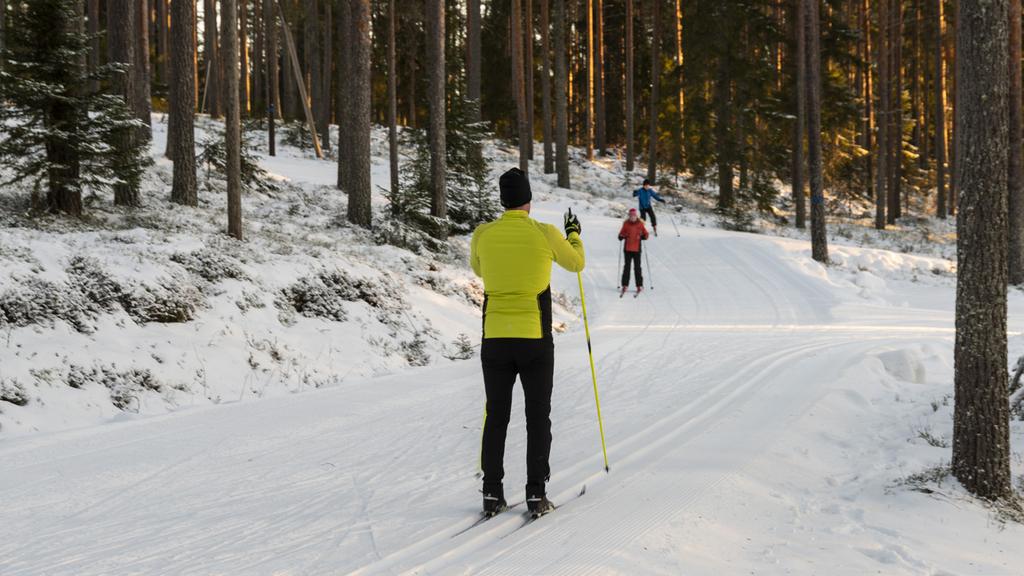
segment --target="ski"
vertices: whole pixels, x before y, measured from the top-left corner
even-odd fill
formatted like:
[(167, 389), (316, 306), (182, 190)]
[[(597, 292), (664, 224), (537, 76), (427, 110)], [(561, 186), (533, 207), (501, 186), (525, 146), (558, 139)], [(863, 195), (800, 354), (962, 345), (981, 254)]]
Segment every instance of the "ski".
[[(530, 524), (539, 519), (550, 514), (566, 503), (564, 501), (563, 504), (558, 506), (546, 513), (535, 515), (533, 513), (527, 512), (523, 514), (523, 519), (522, 523), (510, 532), (502, 536), (502, 539), (525, 527)], [(567, 502), (575, 500), (582, 496), (586, 493), (586, 485), (584, 484), (579, 493), (569, 499)]]
[(455, 538), (470, 531), (475, 528), (494, 518), (502, 513), (512, 509), (524, 503), (524, 501), (521, 501), (508, 505), (506, 509), (496, 513), (490, 514), (483, 512), (480, 513), (480, 517), (469, 526), (458, 531), (451, 536), (451, 538)]

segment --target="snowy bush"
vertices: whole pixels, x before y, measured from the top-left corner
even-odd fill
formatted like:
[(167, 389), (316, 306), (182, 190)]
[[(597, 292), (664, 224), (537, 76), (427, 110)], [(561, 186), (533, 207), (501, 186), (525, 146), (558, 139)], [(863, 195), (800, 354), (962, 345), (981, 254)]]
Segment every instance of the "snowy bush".
[(81, 295), (83, 301), (92, 313), (105, 312), (110, 312), (114, 310), (124, 295), (124, 291), (121, 285), (103, 269), (97, 260), (82, 256), (75, 256), (70, 262), (65, 271), (68, 275), (68, 285), (72, 292), (76, 292)]
[(67, 384), (71, 387), (80, 389), (92, 384), (102, 385), (108, 389), (112, 404), (119, 409), (125, 411), (138, 411), (138, 397), (146, 391), (161, 392), (164, 387), (148, 369), (132, 368), (122, 371), (117, 370), (116, 365), (104, 366), (94, 366), (89, 368), (78, 365), (71, 365), (67, 377)]
[(469, 336), (464, 333), (460, 333), (458, 337), (453, 341), (450, 348), (446, 347), (444, 356), (450, 360), (466, 360), (474, 357), (474, 346)]
[(140, 324), (149, 322), (166, 323), (177, 323), (190, 321), (194, 318), (196, 310), (204, 304), (202, 295), (195, 287), (169, 278), (163, 278), (151, 285), (138, 285), (130, 293), (126, 293), (122, 299), (122, 305), (127, 313)]
[(0, 401), (7, 402), (20, 406), (26, 405), (29, 400), (28, 395), (23, 385), (15, 379), (0, 379)]
[(378, 320), (385, 324), (394, 325), (398, 322), (398, 318), (407, 306), (401, 294), (394, 284), (362, 278), (352, 278), (340, 270), (324, 270), (313, 276), (304, 277), (282, 290), (275, 304), (283, 310), (291, 309), (303, 316), (311, 318), (324, 318), (342, 322), (348, 319), (344, 304), (362, 301), (378, 311)]
[(409, 341), (405, 341), (400, 344), (403, 355), (410, 366), (427, 366), (430, 362), (430, 357), (426, 350), (426, 341), (423, 336), (423, 332), (417, 330), (414, 334), (413, 339)]
[[(271, 192), (278, 188), (267, 172), (259, 166), (259, 158), (256, 152), (256, 145), (248, 132), (243, 130), (241, 141), (240, 154), (240, 168), (241, 184), (244, 191), (249, 192), (257, 191), (264, 192)], [(224, 133), (220, 124), (208, 128), (209, 134), (199, 146), (200, 151), (196, 159), (199, 166), (206, 166), (205, 179), (207, 187), (211, 187), (212, 175), (216, 174), (220, 178), (226, 178), (226, 171), (227, 159)]]
[(185, 253), (175, 253), (170, 257), (171, 261), (180, 264), (190, 272), (210, 282), (216, 282), (227, 278), (236, 279), (243, 279), (247, 277), (238, 262), (219, 251), (207, 248)]
[(266, 304), (259, 293), (245, 290), (243, 290), (240, 298), (235, 303), (238, 308), (243, 312), (247, 312), (251, 309), (261, 309), (266, 307)]

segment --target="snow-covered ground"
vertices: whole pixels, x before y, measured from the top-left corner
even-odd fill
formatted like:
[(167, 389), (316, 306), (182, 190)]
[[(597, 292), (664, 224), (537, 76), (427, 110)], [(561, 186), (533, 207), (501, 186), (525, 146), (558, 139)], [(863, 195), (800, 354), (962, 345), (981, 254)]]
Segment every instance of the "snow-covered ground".
[[(4, 439), (0, 441), (0, 574), (1021, 574), (1023, 528), (966, 497), (944, 471), (951, 431), (954, 265), (942, 253), (910, 254), (858, 246), (856, 241), (831, 246), (837, 266), (826, 268), (811, 261), (805, 240), (722, 231), (704, 214), (661, 212), (660, 237), (648, 241), (647, 291), (637, 299), (617, 297), (617, 229), (628, 198), (625, 175), (613, 168), (576, 164), (577, 191), (556, 190), (535, 164), (535, 218), (554, 223), (568, 206), (580, 213), (589, 264), (583, 274), (610, 464), (604, 473), (582, 323), (576, 317), (577, 277), (556, 269), (553, 278), (567, 329), (556, 337), (551, 496), (562, 507), (550, 516), (522, 525), (525, 437), (520, 394), (509, 431), (506, 488), (513, 510), (470, 530), (480, 506), (476, 475), (483, 399), (478, 360), (445, 360), (440, 353), (459, 333), (478, 334), (477, 286), (460, 260), (440, 263), (393, 247), (375, 247), (357, 232), (328, 225), (334, 204), (288, 213), (293, 196), (259, 202), (267, 217), (252, 217), (246, 245), (216, 240), (216, 221), (167, 233), (143, 225), (116, 232), (72, 231), (55, 243), (55, 234), (23, 229), (0, 231), (5, 258), (30, 260), (22, 274), (48, 274), (59, 282), (76, 245), (121, 278), (155, 278), (176, 265), (169, 255), (194, 252), (205, 241), (235, 261), (245, 274), (198, 285), (204, 306), (189, 323), (140, 325), (126, 315), (101, 314), (89, 334), (64, 326), (7, 329), (0, 351), (2, 377), (25, 376), (37, 362), (58, 371), (90, 360), (149, 368), (162, 382), (183, 379), (198, 357), (206, 368), (205, 385), (147, 392), (142, 418), (110, 409), (109, 390), (95, 381), (75, 390), (55, 376), (53, 386), (33, 382), (26, 407), (3, 404)], [(297, 316), (282, 324), (272, 295), (326, 264), (351, 272), (352, 278), (394, 280), (407, 318), (393, 320), (391, 306), (346, 301), (347, 322)], [(288, 150), (267, 169), (304, 186), (287, 190), (305, 200), (331, 191), (334, 164), (302, 159)], [(435, 331), (423, 336), (430, 365), (410, 369), (401, 345), (428, 321)], [(1011, 293), (1011, 349), (1020, 352), (1024, 298)], [(1014, 474), (1024, 484), (1024, 425), (1013, 423)], [(264, 309), (235, 305), (246, 291), (259, 295)], [(257, 388), (268, 392), (259, 402), (230, 402)], [(297, 373), (315, 371), (314, 384), (299, 390)], [(289, 359), (294, 374), (274, 367), (274, 355)], [(383, 185), (386, 166), (377, 159), (373, 179)], [(498, 171), (513, 158), (495, 147)], [(294, 253), (276, 253), (274, 247), (299, 241)], [(192, 399), (168, 410), (166, 396)], [(107, 419), (122, 414), (104, 425), (57, 431)], [(379, 351), (381, 341), (396, 347), (391, 357)], [(115, 237), (145, 238), (119, 246)]]

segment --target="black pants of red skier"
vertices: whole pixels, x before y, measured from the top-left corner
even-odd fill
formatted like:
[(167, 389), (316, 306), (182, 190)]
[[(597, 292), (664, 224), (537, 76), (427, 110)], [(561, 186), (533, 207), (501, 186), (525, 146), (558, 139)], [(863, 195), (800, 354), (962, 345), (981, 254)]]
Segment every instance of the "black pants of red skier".
[(621, 283), (621, 287), (628, 287), (630, 278), (630, 264), (632, 261), (635, 274), (636, 286), (643, 287), (643, 280), (641, 262), (641, 252), (633, 252), (625, 251), (624, 254), (625, 263), (622, 274)]
[(551, 442), (551, 427), (550, 414), (554, 360), (553, 340), (549, 336), (538, 339), (503, 338), (482, 339), (481, 357), (487, 400), (482, 446), (482, 461), (484, 493), (493, 493), (501, 489), (504, 474), (503, 461), (507, 429), (509, 423), (516, 376), (520, 378), (524, 392), (527, 435), (527, 497), (545, 495), (545, 482), (550, 478), (549, 458)]
[(642, 220), (646, 221), (649, 215), (652, 226), (656, 228), (657, 224), (656, 217), (652, 207), (648, 207), (640, 209), (640, 216)]

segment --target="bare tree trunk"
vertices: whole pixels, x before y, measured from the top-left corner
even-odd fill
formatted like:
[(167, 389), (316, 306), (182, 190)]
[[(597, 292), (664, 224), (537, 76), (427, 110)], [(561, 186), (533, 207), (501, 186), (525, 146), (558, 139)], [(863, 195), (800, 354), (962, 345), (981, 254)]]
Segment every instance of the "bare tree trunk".
[[(390, 188), (392, 194), (396, 194), (400, 191), (399, 170), (399, 154), (397, 128), (397, 93), (396, 62), (396, 15), (395, 0), (389, 0), (388, 9), (388, 37), (387, 56), (388, 76), (387, 80), (388, 102)], [(479, 103), (479, 95), (475, 102)]]
[(861, 33), (863, 37), (863, 42), (864, 51), (862, 60), (865, 70), (863, 74), (864, 92), (864, 108), (863, 149), (867, 152), (864, 156), (866, 189), (868, 197), (873, 199), (875, 194), (874, 187), (874, 164), (872, 158), (874, 126), (873, 118), (874, 114), (874, 93), (873, 78), (870, 63), (873, 59), (868, 0), (862, 0), (861, 7)]
[[(677, 145), (676, 154), (677, 169), (682, 170), (685, 163), (685, 140), (684, 136), (685, 110), (684, 76), (683, 67), (684, 63), (683, 42), (683, 19), (682, 0), (675, 0), (675, 36), (676, 46), (675, 55), (677, 91), (678, 91), (677, 100), (678, 121), (675, 128)], [(777, 75), (782, 76), (780, 68)]]
[(315, 0), (304, 0), (303, 40), (304, 54), (304, 72), (303, 77), (306, 82), (308, 96), (318, 132), (324, 135), (325, 129), (323, 107), (324, 103), (321, 97), (322, 76), (321, 65), (321, 53), (319, 23), (319, 2)]
[(137, 116), (146, 126), (137, 130), (137, 136), (140, 144), (149, 141), (152, 123), (151, 116), (150, 68), (149, 57), (149, 25), (147, 17), (149, 4), (147, 0), (136, 0), (134, 16), (135, 22), (135, 37), (133, 42), (134, 58), (132, 62), (132, 72), (135, 76), (132, 83), (133, 94), (132, 99), (132, 106)]
[(794, 60), (796, 88), (796, 117), (794, 126), (792, 192), (795, 208), (795, 224), (798, 229), (804, 229), (806, 225), (806, 205), (804, 175), (804, 138), (806, 130), (807, 97), (807, 77), (806, 70), (807, 64), (806, 45), (807, 35), (805, 31), (807, 18), (806, 9), (806, 3), (802, 0), (797, 0), (794, 5), (796, 13), (793, 29), (795, 37), (796, 55)]
[(549, 0), (541, 0), (541, 26), (542, 60), (541, 97), (542, 103), (542, 133), (544, 153), (544, 174), (555, 173), (553, 145), (552, 139), (553, 135), (551, 101), (551, 61)]
[(333, 0), (325, 0), (324, 5), (324, 20), (322, 28), (324, 39), (322, 53), (320, 96), (322, 103), (322, 116), (319, 130), (322, 135), (323, 150), (331, 150), (330, 126), (332, 115), (332, 108), (333, 51)]
[(961, 17), (957, 20), (957, 125), (962, 141), (959, 172), (961, 208), (957, 219), (958, 249), (955, 361), (955, 400), (952, 466), (954, 475), (969, 492), (992, 501), (1011, 497), (1011, 486), (1006, 325), (1007, 311), (1007, 176), (1009, 65), (1008, 0), (960, 0)]
[(218, 117), (222, 115), (221, 96), (220, 70), (218, 52), (217, 23), (216, 14), (216, 0), (204, 0), (204, 39), (203, 43), (204, 65), (204, 91), (205, 109), (212, 117)]
[(266, 47), (264, 30), (264, 0), (253, 0), (253, 22), (252, 26), (254, 39), (252, 55), (252, 86), (251, 90), (252, 110), (254, 116), (259, 117), (265, 115), (269, 100), (265, 97), (265, 53)]
[(635, 135), (634, 66), (634, 0), (625, 0), (626, 4), (625, 33), (625, 111), (626, 133), (626, 170), (631, 173), (634, 169), (635, 153), (634, 145)]
[(352, 195), (351, 185), (352, 163), (351, 140), (349, 135), (352, 129), (352, 90), (353, 84), (350, 80), (353, 73), (353, 55), (354, 51), (353, 42), (354, 27), (352, 23), (352, 5), (351, 0), (343, 0), (340, 5), (337, 24), (338, 40), (338, 49), (339, 81), (337, 88), (337, 105), (339, 112), (339, 132), (337, 145), (338, 165), (338, 188), (347, 194)]
[(947, 217), (946, 166), (946, 147), (945, 96), (946, 92), (944, 84), (945, 74), (943, 64), (944, 27), (943, 16), (943, 0), (935, 0), (935, 21), (936, 43), (934, 55), (935, 111), (935, 150), (936, 172), (936, 215), (943, 220)]
[[(99, 0), (88, 0), (87, 10), (88, 12), (88, 25), (87, 30), (90, 35), (89, 72), (95, 72), (100, 65), (102, 60), (100, 39), (99, 35), (100, 29), (100, 25), (99, 21), (100, 17)], [(99, 92), (100, 89), (99, 80), (95, 78), (90, 81), (90, 91), (94, 93)], [(0, 5), (4, 9), (0, 9), (0, 13), (6, 13), (6, 1), (0, 0)], [(2, 58), (2, 47), (0, 47), (0, 58)]]
[(155, 0), (156, 4), (156, 11), (157, 51), (157, 78), (160, 83), (169, 83), (168, 71), (170, 54), (168, 52), (168, 0)]
[(595, 131), (596, 147), (599, 154), (603, 156), (606, 152), (606, 127), (605, 84), (604, 80), (605, 72), (604, 13), (603, 0), (594, 0), (596, 36), (595, 41), (595, 111)]
[(895, 0), (890, 4), (892, 22), (890, 50), (891, 61), (887, 86), (890, 96), (890, 105), (887, 110), (889, 123), (889, 185), (887, 222), (892, 225), (901, 215), (902, 179), (902, 151), (903, 141), (902, 118), (902, 2)]
[(534, 101), (535, 97), (534, 86), (534, 35), (533, 6), (534, 0), (525, 0), (525, 24), (523, 37), (524, 45), (524, 61), (525, 95), (527, 124), (529, 137), (527, 141), (528, 156), (531, 161), (534, 157), (534, 141), (535, 124)]
[(729, 40), (721, 38), (716, 40), (723, 45), (717, 66), (717, 76), (714, 87), (716, 117), (715, 124), (716, 146), (716, 156), (719, 189), (718, 208), (723, 209), (733, 208), (735, 203), (734, 192), (734, 145), (732, 129), (732, 90), (731, 69), (727, 52)]
[(565, 14), (565, 0), (553, 0), (554, 4), (553, 21), (554, 65), (555, 141), (555, 161), (558, 186), (562, 188), (569, 188), (571, 184), (570, 179), (568, 159), (568, 119), (567, 70), (565, 38), (566, 23)]
[(243, 239), (241, 200), (241, 178), (240, 174), (241, 164), (240, 158), (241, 144), (238, 62), (239, 58), (238, 35), (238, 24), (236, 0), (220, 0), (222, 9), (221, 18), (221, 36), (223, 43), (225, 122), (225, 142), (226, 158), (228, 234), (239, 240)]
[[(444, 0), (427, 0), (426, 18), (427, 22), (427, 50), (429, 77), (429, 105), (430, 115), (428, 136), (431, 160), (430, 164), (431, 182), (431, 215), (442, 221), (446, 221), (447, 213), (446, 147), (445, 50), (445, 9)], [(442, 241), (447, 238), (447, 225), (439, 223), (435, 236)], [(520, 142), (520, 161), (525, 164), (524, 154), (528, 152)], [(525, 125), (525, 117), (521, 117), (521, 134)], [(517, 68), (521, 77), (523, 68), (521, 62)], [(516, 44), (519, 45), (519, 36), (515, 35)]]
[(650, 0), (651, 8), (651, 71), (652, 85), (650, 95), (648, 158), (647, 178), (653, 185), (656, 181), (657, 167), (658, 130), (657, 130), (661, 63), (660, 46), (660, 12), (659, 8), (660, 0)]
[(350, 112), (347, 136), (349, 157), (351, 161), (348, 210), (348, 220), (354, 224), (368, 228), (372, 225), (371, 198), (372, 191), (370, 147), (371, 125), (371, 59), (372, 49), (370, 36), (371, 14), (370, 0), (352, 0), (350, 18), (351, 63), (350, 68), (351, 76), (345, 80), (350, 84), (348, 108)]
[(881, 230), (886, 228), (886, 217), (888, 174), (887, 166), (889, 121), (889, 98), (890, 94), (888, 76), (889, 56), (888, 52), (889, 38), (889, 8), (888, 3), (893, 0), (879, 0), (879, 25), (877, 49), (878, 67), (878, 82), (879, 104), (877, 116), (877, 153), (875, 195), (876, 212), (875, 217), (875, 228)]
[(248, 117), (251, 106), (249, 83), (249, 48), (248, 35), (247, 0), (237, 0), (239, 28), (238, 37), (239, 47), (239, 60), (240, 74), (239, 83), (240, 115)]
[[(132, 70), (134, 64), (136, 36), (136, 12), (139, 6), (138, 2), (127, 0), (123, 2), (111, 2), (108, 8), (107, 39), (109, 62), (119, 64), (125, 68), (114, 74), (111, 83), (111, 92), (115, 95), (123, 98), (127, 106), (134, 111), (133, 101), (135, 76)], [(115, 205), (124, 206), (139, 206), (141, 202), (138, 189), (126, 183), (122, 183), (114, 185), (114, 197)], [(137, 145), (137, 131), (131, 128), (120, 129), (115, 144), (122, 155)]]
[(587, 54), (586, 72), (587, 78), (585, 116), (586, 114), (586, 151), (588, 160), (593, 160), (594, 154), (595, 128), (594, 123), (594, 102), (595, 82), (594, 75), (595, 67), (594, 44), (594, 21), (593, 0), (586, 0)]
[(1009, 255), (1008, 270), (1010, 283), (1016, 285), (1024, 284), (1024, 185), (1024, 164), (1024, 146), (1022, 130), (1022, 82), (1021, 59), (1021, 0), (1009, 0), (1009, 110), (1008, 189)]
[(510, 41), (513, 71), (513, 89), (516, 102), (519, 145), (519, 155), (520, 169), (526, 174), (529, 170), (529, 142), (532, 137), (529, 130), (527, 106), (524, 93), (525, 89), (523, 57), (521, 52), (522, 46), (520, 0), (512, 0)]
[(169, 132), (175, 134), (168, 154), (173, 163), (173, 174), (171, 200), (181, 205), (198, 206), (197, 192), (194, 129), (194, 70), (195, 62), (193, 56), (195, 51), (194, 32), (195, 0), (171, 0), (171, 16), (172, 22), (171, 35), (172, 49), (169, 54), (171, 70), (169, 92), (170, 99)]
[(480, 106), (481, 92), (481, 23), (480, 0), (467, 0), (466, 64), (467, 82), (467, 99), (477, 104), (471, 108), (470, 122), (479, 122), (481, 118)]
[(820, 44), (821, 28), (818, 0), (803, 0), (805, 4), (805, 15), (806, 21), (805, 32), (807, 36), (805, 46), (807, 62), (805, 70), (808, 78), (806, 83), (808, 112), (808, 133), (807, 137), (809, 178), (811, 194), (811, 227), (812, 259), (825, 264), (829, 261), (826, 227), (822, 169), (823, 168), (821, 136), (821, 95), (822, 85)]

